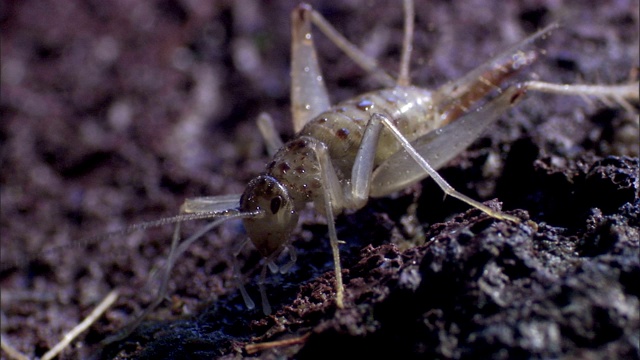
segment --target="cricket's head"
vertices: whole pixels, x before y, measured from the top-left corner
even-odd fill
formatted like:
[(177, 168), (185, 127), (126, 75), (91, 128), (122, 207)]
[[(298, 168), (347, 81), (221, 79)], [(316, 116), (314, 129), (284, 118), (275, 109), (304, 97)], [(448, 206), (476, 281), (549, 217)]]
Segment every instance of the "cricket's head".
[(286, 189), (278, 180), (268, 175), (260, 175), (252, 180), (247, 186), (240, 200), (240, 212), (260, 212), (259, 216), (243, 218), (243, 222), (251, 241), (264, 257), (269, 257), (283, 248), (297, 224), (298, 214), (294, 206), (293, 202)]

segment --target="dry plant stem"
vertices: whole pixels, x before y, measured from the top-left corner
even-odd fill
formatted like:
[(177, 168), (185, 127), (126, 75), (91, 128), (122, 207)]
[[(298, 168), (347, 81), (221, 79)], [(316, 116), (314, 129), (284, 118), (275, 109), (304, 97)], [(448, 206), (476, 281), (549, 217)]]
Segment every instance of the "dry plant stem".
[[(48, 351), (42, 356), (41, 360), (51, 360), (57, 356), (79, 335), (90, 327), (117, 299), (119, 295), (117, 289), (110, 292), (86, 318), (67, 333), (65, 335), (61, 341), (56, 344), (53, 348)], [(27, 360), (30, 358), (23, 354), (13, 347), (5, 340), (4, 336), (0, 336), (1, 343), (1, 347), (10, 358), (18, 360)]]
[(65, 335), (62, 340), (46, 353), (42, 356), (41, 360), (49, 360), (54, 358), (70, 344), (77, 336), (88, 328), (118, 299), (118, 290), (112, 290), (103, 300), (84, 320)]
[(299, 337), (281, 340), (275, 341), (252, 344), (246, 345), (245, 349), (247, 354), (251, 355), (261, 351), (277, 347), (282, 347), (305, 343), (311, 333), (308, 333)]
[(12, 346), (3, 336), (0, 335), (0, 344), (2, 349), (6, 354), (9, 358), (16, 360), (29, 360), (29, 357), (23, 354)]

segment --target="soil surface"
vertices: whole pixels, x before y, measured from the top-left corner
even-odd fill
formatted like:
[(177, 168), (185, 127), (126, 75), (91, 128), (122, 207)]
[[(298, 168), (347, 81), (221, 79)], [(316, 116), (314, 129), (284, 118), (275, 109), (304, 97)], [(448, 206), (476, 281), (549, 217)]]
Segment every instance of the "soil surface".
[[(90, 1), (71, 3), (52, 1), (4, 1), (2, 6), (1, 149), (2, 340), (30, 357), (40, 357), (80, 321), (113, 289), (119, 289), (119, 300), (59, 358), (149, 359), (274, 358), (532, 358), (639, 358), (640, 311), (638, 105), (627, 111), (613, 102), (532, 93), (440, 172), (457, 190), (522, 219), (520, 224), (495, 220), (442, 193), (429, 179), (393, 196), (370, 201), (366, 208), (336, 218), (346, 290), (346, 308), (335, 308), (334, 274), (325, 220), (309, 209), (291, 240), (298, 252), (298, 262), (287, 274), (267, 276), (266, 288), (275, 313), (266, 317), (260, 309), (247, 310), (233, 278), (234, 251), (246, 236), (240, 222), (230, 221), (191, 246), (174, 268), (166, 301), (129, 337), (102, 347), (101, 342), (127, 325), (152, 301), (158, 284), (148, 278), (165, 263), (172, 232), (171, 226), (95, 240), (96, 236), (140, 222), (175, 215), (186, 197), (242, 193), (245, 184), (269, 162), (254, 121), (260, 112), (270, 112), (284, 138), (291, 138), (289, 103), (289, 18), (296, 1)], [(432, 88), (458, 77), (536, 29), (558, 20), (563, 25), (544, 42), (545, 55), (518, 78), (574, 83), (624, 83), (637, 78), (639, 42), (639, 1), (580, 2), (510, 1), (417, 1), (412, 82)], [(380, 61), (383, 68), (396, 73), (402, 38), (402, 9), (394, 0), (356, 1), (312, 1), (312, 5), (348, 38)], [(315, 38), (332, 102), (380, 87), (318, 32)], [(249, 245), (237, 256), (250, 294), (257, 301), (260, 255)], [(186, 225), (184, 233), (195, 232), (202, 222)], [(251, 353), (260, 342), (268, 348)]]

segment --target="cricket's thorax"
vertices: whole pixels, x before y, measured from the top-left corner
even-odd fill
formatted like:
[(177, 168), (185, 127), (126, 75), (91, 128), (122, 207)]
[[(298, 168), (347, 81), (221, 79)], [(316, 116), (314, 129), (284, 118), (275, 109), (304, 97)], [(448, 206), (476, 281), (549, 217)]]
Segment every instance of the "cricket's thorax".
[[(376, 113), (382, 114), (389, 118), (405, 137), (410, 141), (438, 127), (433, 120), (433, 104), (431, 100), (431, 92), (417, 87), (398, 87), (371, 92), (340, 103), (311, 120), (302, 130), (300, 134), (318, 139), (328, 146), (333, 164), (341, 178), (349, 178), (361, 140), (367, 124), (372, 115)], [(375, 160), (376, 166), (400, 149), (400, 145), (390, 132), (384, 129), (378, 142)]]
[(304, 203), (311, 202), (316, 202), (322, 198), (322, 182), (319, 162), (316, 151), (318, 147), (323, 145), (317, 140), (306, 136), (302, 136), (286, 143), (274, 156), (274, 160), (267, 165), (267, 174), (278, 180), (286, 189), (290, 198), (295, 205), (297, 209), (304, 207)]

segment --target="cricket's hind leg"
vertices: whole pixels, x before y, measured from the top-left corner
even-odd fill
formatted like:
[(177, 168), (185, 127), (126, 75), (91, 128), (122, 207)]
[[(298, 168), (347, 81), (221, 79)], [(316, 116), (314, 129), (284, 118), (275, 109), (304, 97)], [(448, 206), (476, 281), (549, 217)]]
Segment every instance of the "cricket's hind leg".
[[(438, 176), (435, 171), (459, 154), (481, 135), (483, 131), (493, 123), (510, 108), (523, 99), (529, 91), (539, 91), (565, 95), (592, 96), (600, 99), (609, 98), (624, 108), (633, 106), (627, 102), (638, 102), (640, 88), (638, 83), (615, 85), (563, 85), (539, 82), (524, 82), (506, 88), (500, 95), (483, 106), (477, 111), (470, 112), (436, 131), (428, 133), (408, 144), (403, 144), (404, 151), (399, 151), (377, 167), (371, 177), (370, 191), (367, 195), (375, 197), (382, 196), (401, 189), (428, 176)], [(468, 199), (461, 199), (471, 205), (484, 211), (490, 215), (499, 218), (505, 217), (500, 213), (484, 209)], [(439, 186), (449, 195), (446, 183), (434, 177)], [(421, 162), (420, 158), (433, 169), (429, 171), (424, 164), (416, 167), (416, 162)], [(353, 184), (359, 183), (354, 172)], [(395, 136), (402, 142), (400, 133)], [(358, 159), (367, 158), (363, 153)], [(363, 143), (375, 141), (363, 139)], [(388, 122), (379, 121), (389, 127)], [(403, 174), (402, 178), (397, 177), (399, 173)], [(457, 194), (451, 195), (460, 199)], [(638, 112), (630, 108), (633, 113)]]
[(351, 59), (364, 70), (372, 74), (383, 86), (392, 87), (397, 85), (402, 86), (406, 86), (410, 85), (410, 76), (409, 72), (415, 19), (414, 0), (403, 0), (404, 16), (404, 26), (402, 50), (400, 62), (400, 68), (398, 78), (394, 80), (392, 76), (378, 66), (378, 62), (366, 54), (342, 35), (319, 13), (307, 5), (301, 5), (298, 10), (307, 14), (303, 18), (308, 18), (330, 41), (340, 49)]
[(520, 85), (528, 90), (563, 95), (568, 95), (588, 97), (596, 97), (612, 108), (613, 103), (617, 104), (630, 113), (636, 112), (630, 102), (638, 102), (640, 99), (640, 82), (636, 81), (635, 83), (608, 85), (578, 84), (559, 84), (537, 81), (528, 81)]
[(321, 112), (329, 109), (330, 103), (323, 77), (317, 61), (317, 55), (311, 31), (311, 24), (315, 25), (324, 35), (351, 59), (363, 69), (371, 74), (384, 86), (389, 87), (410, 85), (409, 68), (411, 54), (414, 24), (414, 5), (413, 0), (404, 0), (404, 37), (398, 78), (394, 80), (392, 76), (380, 68), (376, 60), (367, 55), (336, 30), (322, 15), (306, 4), (299, 5), (292, 13), (292, 29), (291, 106), (295, 133), (300, 131), (308, 121)]
[[(350, 201), (356, 204), (363, 202), (371, 195), (383, 196), (408, 185), (404, 179), (411, 174), (415, 175), (411, 182), (417, 181), (428, 176), (432, 177), (445, 194), (458, 199), (476, 208), (497, 219), (520, 222), (519, 218), (492, 209), (481, 203), (457, 191), (442, 178), (436, 170), (446, 163), (441, 159), (450, 159), (464, 150), (469, 144), (475, 140), (481, 131), (522, 98), (524, 90), (514, 87), (509, 89), (478, 111), (467, 115), (468, 121), (461, 123), (467, 125), (455, 128), (451, 131), (436, 131), (428, 134), (410, 143), (387, 116), (382, 114), (374, 114), (367, 125), (353, 169)], [(373, 155), (376, 151), (379, 135), (383, 127), (388, 129), (392, 133), (403, 149), (384, 162), (373, 171)], [(450, 146), (445, 149), (433, 145)], [(462, 119), (449, 125), (459, 124)], [(397, 174), (404, 174), (398, 178)]]

